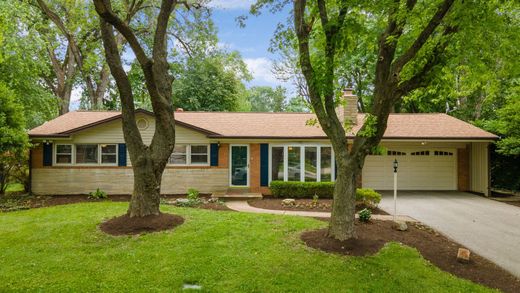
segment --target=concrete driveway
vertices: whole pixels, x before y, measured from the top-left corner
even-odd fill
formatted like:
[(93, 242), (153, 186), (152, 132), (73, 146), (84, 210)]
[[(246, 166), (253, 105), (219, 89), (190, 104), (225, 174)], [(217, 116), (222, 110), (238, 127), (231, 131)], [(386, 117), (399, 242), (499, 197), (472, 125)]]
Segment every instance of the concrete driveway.
[[(494, 262), (520, 278), (520, 207), (513, 206), (468, 193), (439, 191), (402, 191), (398, 193), (397, 208), (397, 214), (410, 216), (437, 230), (476, 253)], [(382, 191), (383, 197), (379, 207), (393, 215), (393, 192)]]

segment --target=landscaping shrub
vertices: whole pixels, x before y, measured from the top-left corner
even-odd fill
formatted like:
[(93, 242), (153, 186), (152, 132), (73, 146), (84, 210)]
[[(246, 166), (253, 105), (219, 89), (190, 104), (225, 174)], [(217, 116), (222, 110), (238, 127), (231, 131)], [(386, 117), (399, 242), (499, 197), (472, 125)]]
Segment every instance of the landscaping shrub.
[(358, 188), (356, 191), (356, 200), (357, 202), (361, 202), (366, 205), (374, 207), (378, 205), (381, 200), (381, 194), (380, 194), (374, 190), (369, 188)]
[[(276, 181), (272, 181), (270, 187), (273, 196), (276, 197), (299, 198), (326, 198), (330, 199), (333, 197), (334, 183), (332, 182), (296, 182)], [(376, 206), (381, 200), (381, 195), (372, 189), (366, 188), (358, 188), (356, 192), (356, 201), (360, 202), (368, 206)]]
[(191, 200), (198, 200), (199, 198), (199, 194), (200, 194), (198, 190), (194, 188), (189, 188), (187, 192), (187, 198)]
[(371, 217), (371, 210), (367, 208), (365, 208), (358, 213), (359, 217), (359, 221), (364, 222), (369, 222), (369, 221)]
[(98, 188), (97, 189), (97, 190), (89, 193), (89, 198), (94, 199), (104, 199), (108, 198), (108, 194), (107, 193), (103, 191)]
[(303, 198), (312, 198), (315, 194), (320, 198), (332, 198), (334, 187), (334, 182), (297, 182), (275, 181), (271, 181), (270, 188), (273, 196), (278, 197)]

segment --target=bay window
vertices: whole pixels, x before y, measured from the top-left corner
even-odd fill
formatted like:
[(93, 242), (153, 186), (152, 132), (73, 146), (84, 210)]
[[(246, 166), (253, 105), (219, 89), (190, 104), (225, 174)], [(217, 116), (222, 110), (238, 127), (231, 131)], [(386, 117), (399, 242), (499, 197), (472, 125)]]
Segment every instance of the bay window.
[(301, 158), (300, 154), (301, 152), (300, 147), (296, 147), (290, 146), (288, 148), (288, 176), (287, 180), (290, 181), (300, 181), (301, 179)]
[(333, 181), (334, 167), (334, 160), (332, 148), (330, 146), (310, 145), (273, 145), (270, 147), (269, 170), (269, 180), (315, 182), (326, 181)]
[(274, 180), (284, 180), (284, 147), (272, 147), (271, 152), (271, 179)]
[(332, 179), (332, 148), (330, 147), (321, 147), (320, 160), (320, 177), (322, 182), (330, 182)]

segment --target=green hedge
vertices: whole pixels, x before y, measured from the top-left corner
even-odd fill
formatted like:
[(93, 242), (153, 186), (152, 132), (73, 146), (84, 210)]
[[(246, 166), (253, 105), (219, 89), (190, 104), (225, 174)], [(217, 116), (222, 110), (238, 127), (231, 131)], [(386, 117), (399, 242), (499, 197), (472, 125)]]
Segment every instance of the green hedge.
[[(300, 182), (272, 181), (270, 185), (271, 192), (274, 197), (293, 198), (312, 198), (315, 194), (321, 199), (332, 199), (334, 188), (334, 182)], [(372, 189), (366, 188), (358, 188), (356, 191), (356, 201), (364, 203), (368, 205), (377, 205), (381, 199), (381, 195)]]

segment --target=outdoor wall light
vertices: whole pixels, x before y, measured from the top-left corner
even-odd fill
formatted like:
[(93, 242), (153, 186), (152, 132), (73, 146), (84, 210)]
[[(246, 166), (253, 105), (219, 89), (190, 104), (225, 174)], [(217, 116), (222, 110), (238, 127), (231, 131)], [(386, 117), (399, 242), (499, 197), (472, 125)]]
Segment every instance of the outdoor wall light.
[(396, 158), (393, 163), (394, 173), (397, 173), (398, 166), (398, 162)]

